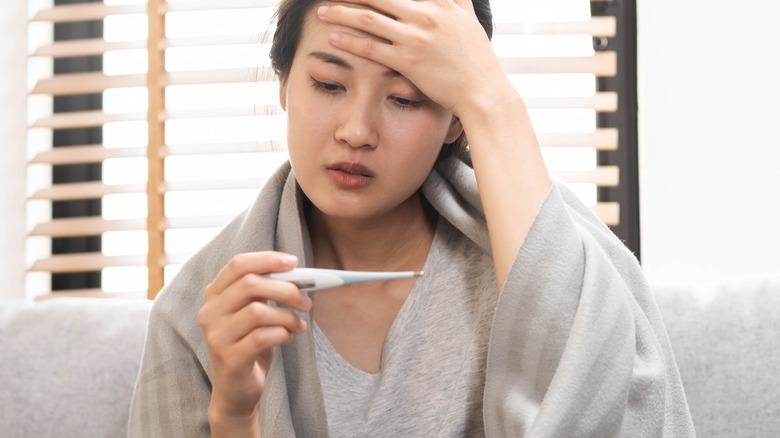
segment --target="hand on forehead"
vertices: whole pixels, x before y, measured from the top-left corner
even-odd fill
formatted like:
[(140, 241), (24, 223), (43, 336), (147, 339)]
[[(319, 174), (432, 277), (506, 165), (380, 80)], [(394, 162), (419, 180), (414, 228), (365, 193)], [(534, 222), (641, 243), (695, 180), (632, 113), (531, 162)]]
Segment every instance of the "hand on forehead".
[[(357, 9), (367, 9), (395, 20), (395, 16), (366, 3), (365, 1), (357, 0), (337, 0), (333, 1), (324, 1), (316, 4), (311, 12), (316, 16), (317, 14), (317, 9), (323, 6), (333, 7), (334, 6), (345, 6)], [(349, 27), (351, 33), (355, 33), (359, 36), (367, 36), (387, 42), (389, 42), (370, 33), (360, 29)], [(374, 1), (373, 3), (381, 4), (383, 1)], [(402, 0), (405, 1), (415, 1), (413, 0)]]
[(340, 4), (355, 7), (362, 7), (376, 11), (392, 18), (399, 17), (403, 11), (408, 10), (408, 3), (415, 2), (436, 1), (442, 3), (451, 3), (457, 5), (475, 15), (472, 0), (340, 0), (336, 1), (324, 1), (317, 5), (317, 7), (325, 5), (330, 6)]

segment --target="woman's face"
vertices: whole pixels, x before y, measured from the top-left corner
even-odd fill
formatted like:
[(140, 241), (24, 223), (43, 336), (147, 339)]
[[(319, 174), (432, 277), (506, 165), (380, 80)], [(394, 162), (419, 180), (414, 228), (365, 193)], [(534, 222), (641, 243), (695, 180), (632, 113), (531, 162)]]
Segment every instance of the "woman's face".
[(319, 210), (330, 217), (361, 220), (382, 217), (400, 207), (415, 194), (429, 173), (443, 143), (453, 142), (460, 133), (460, 126), (444, 108), (429, 100), (408, 80), (386, 67), (337, 49), (328, 43), (329, 34), (337, 30), (358, 33), (354, 29), (328, 24), (317, 18), (315, 5), (308, 14), (288, 78), (280, 90), (280, 101), (288, 116), (288, 146), (292, 166), (302, 190)]

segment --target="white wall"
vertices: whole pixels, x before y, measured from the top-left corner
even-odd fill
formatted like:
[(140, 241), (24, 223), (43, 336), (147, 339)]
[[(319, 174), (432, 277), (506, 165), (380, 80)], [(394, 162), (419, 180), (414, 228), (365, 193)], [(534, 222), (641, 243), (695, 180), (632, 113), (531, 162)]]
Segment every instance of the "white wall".
[(25, 241), (25, 183), (26, 97), (25, 84), (27, 3), (22, 0), (5, 0), (0, 3), (0, 27), (2, 34), (0, 41), (0, 286), (0, 299), (25, 297)]
[(754, 276), (780, 272), (780, 23), (780, 2), (769, 0), (745, 0), (738, 2), (719, 0), (638, 0), (640, 156), (641, 160), (642, 260), (650, 282), (716, 281), (724, 278)]

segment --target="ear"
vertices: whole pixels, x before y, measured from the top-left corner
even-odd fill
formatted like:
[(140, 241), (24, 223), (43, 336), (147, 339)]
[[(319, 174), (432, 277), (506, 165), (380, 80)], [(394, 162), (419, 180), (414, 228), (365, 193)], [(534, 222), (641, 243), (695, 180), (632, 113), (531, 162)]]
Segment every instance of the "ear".
[(462, 127), (461, 123), (457, 117), (453, 116), (452, 120), (447, 132), (444, 143), (447, 144), (454, 142), (460, 136), (463, 131), (463, 127)]
[(281, 106), (284, 111), (286, 111), (286, 106), (287, 100), (286, 89), (287, 89), (286, 85), (287, 81), (285, 80), (280, 80), (279, 91), (279, 101)]

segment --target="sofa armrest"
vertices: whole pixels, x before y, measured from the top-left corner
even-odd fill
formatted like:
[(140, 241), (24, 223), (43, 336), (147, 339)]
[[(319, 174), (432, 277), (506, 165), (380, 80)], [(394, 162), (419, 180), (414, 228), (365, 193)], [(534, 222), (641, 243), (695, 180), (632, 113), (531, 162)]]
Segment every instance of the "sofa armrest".
[(778, 436), (780, 431), (780, 374), (777, 369), (780, 362), (780, 276), (689, 286), (657, 286), (653, 288), (673, 347), (698, 437), (761, 437)]
[(37, 303), (0, 302), (0, 353), (2, 357), (0, 373), (0, 434), (6, 437), (125, 437), (131, 396), (140, 364), (151, 302), (143, 300), (80, 298), (55, 298)]

